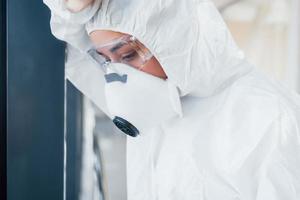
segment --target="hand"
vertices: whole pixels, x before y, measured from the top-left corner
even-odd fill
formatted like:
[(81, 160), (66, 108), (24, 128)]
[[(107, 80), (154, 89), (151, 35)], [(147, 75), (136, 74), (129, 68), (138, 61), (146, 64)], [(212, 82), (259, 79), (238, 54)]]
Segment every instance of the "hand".
[(94, 2), (94, 0), (64, 0), (65, 6), (66, 4), (67, 9), (74, 13), (79, 12)]

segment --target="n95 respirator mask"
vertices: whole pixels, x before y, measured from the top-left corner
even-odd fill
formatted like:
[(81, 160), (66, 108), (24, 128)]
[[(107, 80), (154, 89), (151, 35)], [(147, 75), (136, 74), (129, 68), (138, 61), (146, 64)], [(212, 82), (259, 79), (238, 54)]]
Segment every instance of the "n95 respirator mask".
[(168, 120), (177, 116), (181, 116), (182, 111), (181, 110), (180, 97), (177, 88), (167, 79), (165, 80), (146, 73), (128, 65), (120, 63), (112, 63), (107, 69), (105, 75), (105, 84), (104, 89), (107, 106), (110, 116), (114, 123), (120, 130), (126, 134), (134, 137)]

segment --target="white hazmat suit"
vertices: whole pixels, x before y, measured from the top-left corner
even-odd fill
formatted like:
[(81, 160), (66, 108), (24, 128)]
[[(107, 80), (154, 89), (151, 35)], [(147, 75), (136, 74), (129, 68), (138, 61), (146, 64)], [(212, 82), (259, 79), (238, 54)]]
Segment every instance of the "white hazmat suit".
[(277, 82), (265, 76), (245, 59), (243, 53), (236, 45), (224, 22), (213, 3), (209, 0), (97, 0), (91, 5), (78, 13), (70, 13), (63, 5), (62, 0), (43, 0), (52, 11), (51, 22), (52, 33), (58, 38), (67, 42), (73, 47), (69, 49), (65, 75), (87, 96), (106, 113), (108, 113), (103, 92), (103, 74), (94, 64), (85, 59), (85, 52), (92, 46), (87, 35), (96, 29), (117, 31), (130, 34), (136, 37), (151, 51), (161, 64), (169, 79), (178, 89), (180, 96), (182, 115), (160, 124), (135, 138), (127, 137), (127, 200), (300, 200), (300, 97)]

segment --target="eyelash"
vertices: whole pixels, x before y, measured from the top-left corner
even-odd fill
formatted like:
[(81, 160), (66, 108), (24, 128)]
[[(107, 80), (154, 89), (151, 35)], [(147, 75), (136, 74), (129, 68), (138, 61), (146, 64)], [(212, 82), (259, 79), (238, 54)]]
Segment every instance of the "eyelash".
[(122, 56), (122, 60), (127, 60), (131, 59), (135, 57), (137, 53), (136, 52), (132, 52), (127, 55), (123, 57)]
[(111, 60), (103, 54), (97, 51), (98, 54), (103, 57), (107, 60)]
[[(133, 51), (129, 53), (127, 53), (127, 55), (122, 57), (122, 60), (124, 60), (128, 62), (132, 60), (137, 56), (137, 52)], [(97, 51), (97, 53), (101, 56), (103, 56), (106, 60), (110, 60), (111, 59), (105, 56), (105, 55), (100, 52)]]

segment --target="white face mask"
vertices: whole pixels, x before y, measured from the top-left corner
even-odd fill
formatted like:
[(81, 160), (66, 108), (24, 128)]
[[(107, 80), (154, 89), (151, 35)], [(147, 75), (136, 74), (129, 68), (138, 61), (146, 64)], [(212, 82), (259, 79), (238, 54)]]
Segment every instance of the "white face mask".
[(177, 88), (166, 79), (165, 80), (146, 73), (124, 64), (118, 63), (114, 63), (112, 68), (108, 67), (105, 76), (106, 81), (105, 86), (105, 94), (108, 110), (111, 115), (110, 117), (118, 128), (125, 133), (131, 136), (135, 137), (139, 134), (144, 132), (151, 128), (152, 128), (167, 120), (182, 114), (180, 102), (180, 97)]

